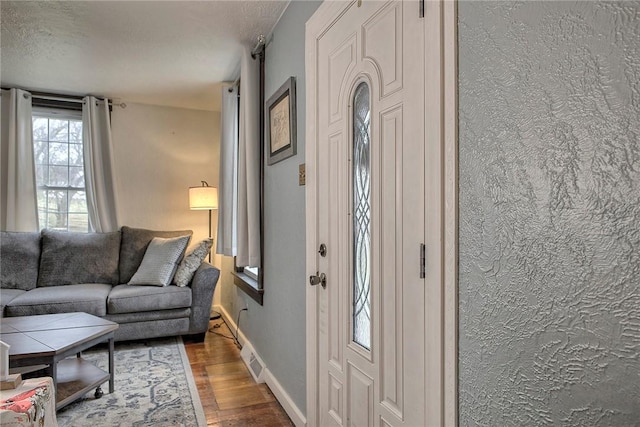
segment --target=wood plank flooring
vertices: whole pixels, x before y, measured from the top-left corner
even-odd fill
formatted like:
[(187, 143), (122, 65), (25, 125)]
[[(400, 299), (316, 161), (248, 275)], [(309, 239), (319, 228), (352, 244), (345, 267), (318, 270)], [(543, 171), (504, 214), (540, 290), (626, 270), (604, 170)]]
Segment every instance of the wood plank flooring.
[[(227, 427), (259, 426), (264, 427), (294, 426), (291, 421), (266, 384), (257, 384), (242, 361), (240, 355), (240, 350), (231, 338), (231, 333), (223, 321), (219, 319), (210, 322), (211, 332), (207, 333), (204, 342), (185, 342), (186, 350), (206, 416), (208, 426)], [(214, 329), (213, 325), (221, 325)]]

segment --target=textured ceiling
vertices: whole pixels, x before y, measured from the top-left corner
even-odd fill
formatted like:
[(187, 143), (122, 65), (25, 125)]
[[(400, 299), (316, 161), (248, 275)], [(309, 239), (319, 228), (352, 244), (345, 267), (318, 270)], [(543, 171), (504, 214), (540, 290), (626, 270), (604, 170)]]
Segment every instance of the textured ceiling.
[(0, 5), (1, 34), (0, 79), (3, 87), (20, 87), (37, 91), (76, 94), (92, 94), (133, 102), (218, 111), (220, 104), (220, 82), (234, 80), (238, 74), (241, 44), (254, 45), (260, 33), (268, 36), (289, 1), (9, 1), (1, 0)]

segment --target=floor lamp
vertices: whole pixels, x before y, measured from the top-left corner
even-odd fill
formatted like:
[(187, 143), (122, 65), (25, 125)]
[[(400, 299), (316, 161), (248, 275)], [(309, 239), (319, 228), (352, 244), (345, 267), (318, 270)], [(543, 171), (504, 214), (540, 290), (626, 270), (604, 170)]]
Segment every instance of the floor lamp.
[[(209, 210), (209, 238), (212, 239), (212, 222), (211, 220), (212, 210), (218, 209), (218, 189), (214, 187), (210, 187), (206, 181), (201, 181), (202, 185), (197, 187), (189, 187), (189, 206), (191, 210)], [(210, 317), (210, 319), (217, 319), (221, 317), (220, 314), (212, 310)], [(212, 248), (209, 252), (209, 263), (211, 263), (211, 252), (213, 249), (213, 245)]]
[[(214, 187), (210, 187), (206, 181), (201, 181), (202, 185), (197, 187), (189, 187), (189, 205), (191, 210), (209, 210), (209, 233), (208, 235), (211, 240), (212, 234), (211, 224), (212, 226), (211, 215), (213, 209), (218, 210), (218, 189)], [(209, 262), (211, 262), (211, 250), (209, 253)]]

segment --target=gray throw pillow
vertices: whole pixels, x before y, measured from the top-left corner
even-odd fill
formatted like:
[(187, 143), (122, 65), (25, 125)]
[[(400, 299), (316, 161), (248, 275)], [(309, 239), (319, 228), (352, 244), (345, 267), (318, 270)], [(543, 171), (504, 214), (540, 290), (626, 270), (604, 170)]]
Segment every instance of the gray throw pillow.
[(139, 268), (128, 283), (130, 285), (143, 285), (168, 286), (172, 280), (178, 264), (190, 239), (190, 235), (172, 238), (163, 238), (155, 237), (148, 246)]
[(174, 284), (180, 287), (188, 286), (194, 274), (210, 251), (213, 243), (213, 239), (205, 239), (198, 243), (186, 254), (176, 271), (174, 278)]
[(166, 231), (152, 230), (123, 226), (121, 229), (122, 239), (120, 250), (119, 275), (120, 273), (119, 283), (123, 284), (128, 283), (139, 267), (145, 254), (148, 245), (154, 237), (171, 238), (171, 237), (192, 236), (192, 230)]

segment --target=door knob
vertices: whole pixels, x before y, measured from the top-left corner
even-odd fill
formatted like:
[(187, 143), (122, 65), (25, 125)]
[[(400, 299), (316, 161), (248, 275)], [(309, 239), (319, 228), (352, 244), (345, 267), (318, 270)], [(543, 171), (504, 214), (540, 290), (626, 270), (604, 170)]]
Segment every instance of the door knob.
[(312, 275), (309, 277), (309, 281), (311, 286), (315, 286), (319, 284), (321, 284), (322, 288), (326, 288), (326, 277), (325, 273), (319, 273), (321, 274), (316, 273), (316, 275)]

